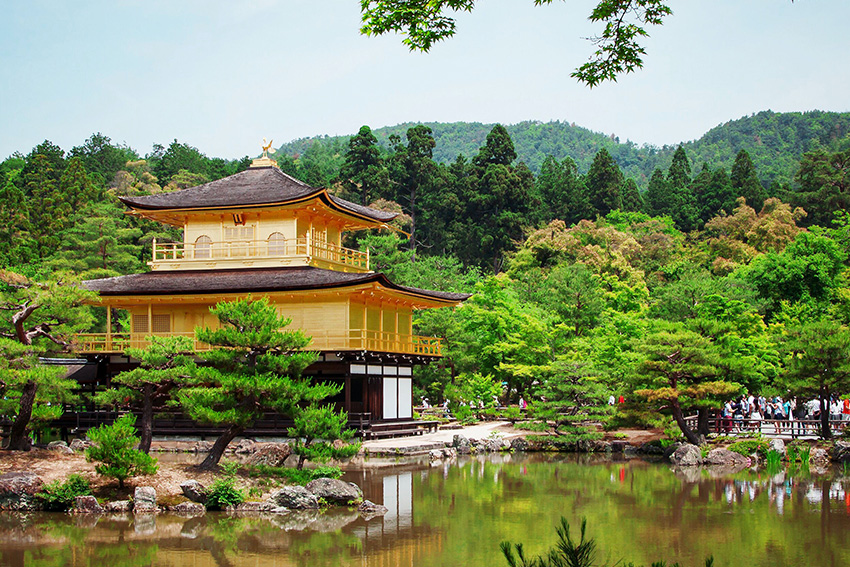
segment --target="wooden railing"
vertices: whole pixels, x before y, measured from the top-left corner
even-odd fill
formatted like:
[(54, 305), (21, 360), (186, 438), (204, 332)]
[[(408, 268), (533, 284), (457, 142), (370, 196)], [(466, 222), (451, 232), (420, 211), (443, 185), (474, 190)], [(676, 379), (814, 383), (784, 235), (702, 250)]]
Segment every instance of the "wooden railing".
[[(821, 421), (813, 419), (794, 419), (790, 420), (769, 418), (763, 419), (750, 419), (731, 417), (712, 416), (708, 420), (708, 430), (714, 433), (730, 435), (749, 434), (758, 433), (764, 436), (786, 436), (794, 438), (801, 437), (819, 436), (821, 431)], [(829, 419), (829, 426), (834, 435), (839, 435), (850, 425), (850, 421)], [(692, 430), (696, 430), (698, 425), (698, 418), (694, 415), (685, 418), (686, 425)]]
[[(406, 334), (365, 330), (311, 332), (312, 341), (308, 348), (319, 351), (342, 350), (366, 350), (380, 352), (411, 354), (426, 356), (441, 356), (441, 338), (419, 336)], [(75, 336), (73, 351), (77, 353), (119, 353), (130, 347), (135, 348), (146, 348), (150, 343), (148, 336), (187, 336), (193, 340), (194, 351), (210, 350), (209, 345), (198, 341), (194, 333), (82, 333)]]
[(163, 243), (153, 240), (152, 265), (171, 262), (207, 262), (232, 259), (265, 259), (302, 258), (322, 260), (334, 264), (356, 268), (365, 271), (369, 270), (369, 251), (363, 252), (343, 247), (334, 244), (306, 237), (282, 240), (239, 240), (219, 242), (195, 243)]

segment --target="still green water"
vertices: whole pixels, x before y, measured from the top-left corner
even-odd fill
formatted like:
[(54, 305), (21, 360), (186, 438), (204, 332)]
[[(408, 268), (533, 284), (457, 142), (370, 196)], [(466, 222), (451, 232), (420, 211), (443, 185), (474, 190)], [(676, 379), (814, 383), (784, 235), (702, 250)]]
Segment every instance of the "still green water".
[(615, 564), (619, 559), (647, 565), (661, 559), (681, 562), (683, 567), (701, 566), (705, 557), (714, 554), (716, 566), (850, 566), (850, 478), (839, 475), (813, 476), (800, 471), (771, 475), (749, 472), (713, 479), (707, 471), (674, 471), (667, 465), (643, 462), (505, 455), (436, 466), (407, 466), (348, 473), (346, 479), (362, 485), (366, 498), (389, 507), (388, 515), (366, 521), (353, 511), (335, 510), (305, 516), (231, 517), (220, 512), (189, 520), (170, 515), (135, 519), (131, 516), (73, 517), (61, 514), (0, 515), (0, 564), (14, 566), (172, 566), (176, 567), (328, 565), (387, 566), (505, 566), (499, 550), (499, 541), (523, 542), (529, 552), (540, 553), (554, 543), (557, 520), (564, 515), (577, 531), (582, 517), (587, 517), (589, 534), (598, 541), (598, 563)]

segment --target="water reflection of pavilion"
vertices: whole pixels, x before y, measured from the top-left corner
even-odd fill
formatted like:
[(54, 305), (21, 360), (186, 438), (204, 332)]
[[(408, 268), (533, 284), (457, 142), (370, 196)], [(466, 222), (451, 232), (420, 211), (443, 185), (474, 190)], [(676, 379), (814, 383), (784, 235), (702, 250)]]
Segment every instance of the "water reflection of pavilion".
[(416, 524), (414, 520), (414, 476), (422, 473), (407, 471), (402, 473), (384, 475), (364, 474), (358, 481), (364, 492), (364, 497), (374, 502), (381, 502), (389, 511), (381, 518), (376, 518), (371, 521), (355, 525), (351, 533), (363, 541), (362, 554), (363, 566), (375, 567), (409, 565), (417, 565), (427, 557), (432, 557), (442, 549), (442, 534), (438, 531)]

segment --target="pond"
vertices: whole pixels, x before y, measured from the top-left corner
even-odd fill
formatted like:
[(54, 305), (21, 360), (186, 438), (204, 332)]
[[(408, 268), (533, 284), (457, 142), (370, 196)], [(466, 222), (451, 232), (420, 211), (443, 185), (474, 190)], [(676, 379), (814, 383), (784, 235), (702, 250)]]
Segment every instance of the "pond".
[(587, 518), (588, 534), (598, 540), (598, 561), (613, 564), (619, 560), (647, 565), (660, 559), (695, 567), (703, 565), (705, 556), (714, 555), (716, 567), (816, 565), (821, 567), (850, 565), (850, 476), (811, 476), (801, 469), (772, 475), (750, 471), (714, 479), (706, 470), (675, 471), (668, 465), (637, 460), (616, 461), (575, 456), (554, 458), (535, 455), (504, 455), (461, 460), (453, 464), (400, 466), (346, 473), (346, 479), (362, 485), (366, 499), (385, 504), (388, 514), (366, 521), (353, 511), (333, 510), (307, 517), (235, 517), (213, 512), (201, 518), (185, 519), (170, 515), (135, 519), (130, 516), (78, 517), (61, 514), (0, 515), (0, 565), (21, 566), (250, 566), (255, 567), (301, 565), (415, 566), (420, 567), (457, 565), (495, 567), (506, 565), (499, 549), (500, 541), (522, 542), (530, 553), (540, 553), (555, 542), (555, 526), (564, 515), (577, 534), (582, 517)]

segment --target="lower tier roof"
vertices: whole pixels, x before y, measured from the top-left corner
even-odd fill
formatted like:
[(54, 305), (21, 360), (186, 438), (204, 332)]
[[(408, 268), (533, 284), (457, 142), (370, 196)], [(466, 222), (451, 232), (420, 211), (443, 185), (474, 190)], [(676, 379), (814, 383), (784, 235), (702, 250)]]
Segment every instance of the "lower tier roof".
[(470, 294), (426, 290), (394, 284), (383, 273), (348, 273), (312, 267), (301, 266), (295, 267), (173, 271), (158, 271), (85, 281), (82, 286), (103, 296), (163, 295), (279, 292), (343, 288), (372, 283), (406, 294), (452, 304), (460, 302), (468, 298)]

